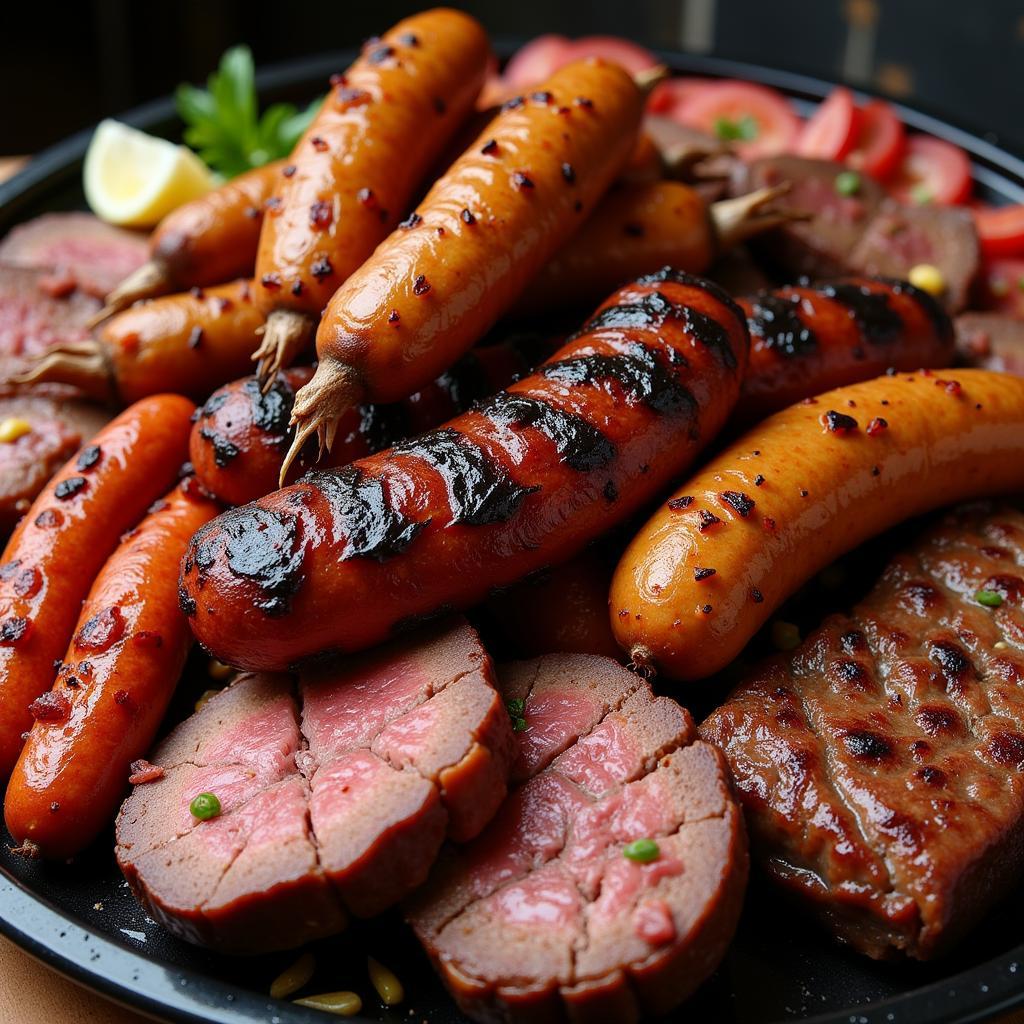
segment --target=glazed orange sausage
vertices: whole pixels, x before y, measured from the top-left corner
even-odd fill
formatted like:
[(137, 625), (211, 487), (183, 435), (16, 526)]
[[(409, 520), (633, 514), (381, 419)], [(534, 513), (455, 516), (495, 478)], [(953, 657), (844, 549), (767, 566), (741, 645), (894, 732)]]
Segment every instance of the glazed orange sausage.
[(140, 401), (117, 417), (55, 475), (14, 531), (0, 562), (0, 778), (7, 779), (22, 746), (22, 736), (33, 722), (28, 706), (51, 686), (55, 675), (54, 662), (64, 654), (85, 596), (100, 567), (115, 548), (122, 533), (138, 521), (148, 506), (169, 489), (185, 459), (193, 404), (179, 395), (158, 395)]
[(678, 680), (700, 679), (725, 667), (782, 602), (808, 579), (850, 549), (891, 526), (946, 503), (1024, 489), (1024, 380), (979, 369), (882, 377), (829, 392), (771, 416), (719, 454), (666, 501), (628, 547), (616, 570), (611, 589), (612, 626), (617, 640), (637, 664)]
[(902, 371), (949, 366), (954, 358), (954, 334), (951, 320), (937, 299), (908, 283), (867, 278), (847, 278), (804, 286), (788, 286), (737, 300), (747, 314), (751, 337), (751, 356), (737, 417), (749, 422), (823, 391), (877, 376), (891, 367)]
[[(266, 390), (254, 376), (235, 381), (214, 393), (200, 410), (190, 437), (190, 458), (201, 485), (226, 504), (244, 504), (276, 490), (284, 456), (294, 434), (289, 422), (295, 391), (313, 376), (311, 367), (294, 367), (280, 372)], [(527, 353), (532, 346), (509, 342), (474, 349), (428, 387), (401, 402), (386, 406), (364, 405), (346, 411), (334, 446), (322, 466), (341, 466), (437, 425), (502, 387), (533, 364)], [(309, 443), (290, 468), (289, 478), (292, 482), (317, 463), (317, 451)]]
[(359, 60), (343, 75), (338, 76), (320, 111), (283, 168), (261, 233), (256, 263), (257, 301), (268, 325), (259, 354), (261, 380), (269, 379), (311, 340), (318, 318), (334, 292), (400, 220), (422, 179), (471, 110), (484, 79), (490, 49), (484, 30), (474, 18), (455, 10), (440, 8), (402, 20), (382, 38), (368, 41)]
[(315, 430), (330, 448), (343, 410), (361, 401), (394, 402), (422, 388), (454, 362), (513, 304), (534, 274), (586, 218), (625, 163), (634, 144), (643, 109), (643, 94), (631, 77), (616, 65), (593, 60), (567, 65), (529, 96), (512, 100), (433, 187), (419, 207), (333, 296), (317, 333), (318, 368), (314, 377), (297, 395), (292, 417), (299, 425), (293, 452)]
[(103, 323), (90, 340), (57, 346), (42, 356), (36, 365), (17, 379), (23, 382), (54, 382), (74, 385), (93, 398), (124, 405), (158, 393), (172, 391), (198, 400), (207, 396), (211, 390), (247, 371), (251, 364), (251, 356), (258, 343), (257, 331), (264, 321), (253, 300), (251, 282), (246, 280), (154, 299), (129, 308)]
[(189, 477), (163, 500), (157, 502), (136, 529), (131, 530), (101, 570), (83, 604), (73, 638), (58, 671), (55, 685), (30, 706), (35, 721), (9, 782), (5, 800), (5, 823), (23, 852), (48, 859), (67, 859), (84, 849), (112, 819), (127, 787), (132, 762), (144, 755), (154, 739), (194, 640), (186, 619), (178, 607), (177, 578), (181, 559), (193, 533), (218, 513), (219, 506)]
[(687, 467), (721, 427), (738, 395), (749, 340), (744, 316), (724, 292), (702, 279), (667, 272), (616, 292), (576, 336), (531, 374), (439, 428), (348, 466), (309, 473), (298, 483), (222, 515), (197, 533), (182, 568), (182, 599), (198, 639), (220, 659), (241, 666), (280, 668), (327, 651), (349, 652), (381, 642), (394, 630), (447, 606), (466, 607), (542, 567), (563, 562), (649, 501)]
[(164, 218), (150, 237), (150, 259), (107, 296), (103, 314), (114, 314), (137, 300), (197, 287), (206, 287), (241, 277), (252, 276), (265, 205), (271, 197), (284, 165), (283, 159), (249, 171), (229, 181), (206, 195), (175, 209)]

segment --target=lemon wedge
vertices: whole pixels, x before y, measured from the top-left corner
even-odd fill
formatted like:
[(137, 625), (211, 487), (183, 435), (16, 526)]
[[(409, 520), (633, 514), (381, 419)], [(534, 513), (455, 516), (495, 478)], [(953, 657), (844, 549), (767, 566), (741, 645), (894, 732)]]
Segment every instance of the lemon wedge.
[(101, 122), (95, 131), (86, 154), (84, 166), (84, 188), (87, 202), (95, 214), (109, 223), (129, 227), (152, 227), (173, 209), (210, 191), (216, 183), (212, 172), (191, 150), (145, 133), (109, 118)]

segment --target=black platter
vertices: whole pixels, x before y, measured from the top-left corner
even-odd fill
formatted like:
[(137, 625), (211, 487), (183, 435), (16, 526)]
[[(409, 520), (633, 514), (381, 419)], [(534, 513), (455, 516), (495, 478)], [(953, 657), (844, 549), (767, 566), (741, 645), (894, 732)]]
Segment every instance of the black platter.
[[(934, 964), (876, 963), (843, 950), (754, 877), (738, 936), (720, 969), (676, 1015), (680, 1019), (748, 1024), (801, 1020), (822, 1024), (946, 1024), (991, 1020), (1024, 1004), (1024, 944), (1019, 940), (1024, 890), (1000, 906), (955, 954)], [(270, 980), (293, 959), (287, 954), (250, 959), (231, 959), (192, 947), (167, 935), (139, 909), (114, 865), (109, 839), (71, 866), (28, 863), (7, 853), (11, 838), (0, 829), (0, 932), (65, 975), (158, 1019), (193, 1024), (318, 1024), (324, 1015), (266, 996)], [(354, 988), (364, 997), (364, 1021), (423, 1021), (446, 1024), (462, 1020), (397, 915), (388, 915), (314, 947), (319, 967), (311, 991)], [(81, 166), (91, 131), (84, 131), (41, 153), (24, 171), (0, 187), (0, 235), (19, 222), (46, 210), (82, 208)], [(972, 134), (919, 111), (896, 106), (907, 126), (955, 142), (971, 155), (979, 194), (993, 202), (1024, 202), (1024, 161), (1000, 149), (997, 137)], [(742, 78), (780, 88), (804, 107), (826, 95), (832, 83), (792, 73), (711, 58), (662, 53), (665, 63), (681, 73)], [(263, 100), (306, 100), (322, 91), (329, 74), (349, 64), (352, 54), (335, 54), (272, 68), (257, 76)], [(375, 955), (399, 973), (407, 991), (407, 1002), (391, 1011), (381, 1008), (366, 977), (365, 955)], [(180, 130), (171, 100), (161, 100), (129, 112), (124, 121), (173, 138)], [(196, 693), (184, 692), (171, 720), (182, 717)], [(888, 545), (884, 540), (873, 548), (875, 567)], [(808, 602), (820, 616), (822, 594)], [(691, 694), (685, 691), (673, 694), (687, 703)], [(185, 691), (203, 689), (200, 678)]]

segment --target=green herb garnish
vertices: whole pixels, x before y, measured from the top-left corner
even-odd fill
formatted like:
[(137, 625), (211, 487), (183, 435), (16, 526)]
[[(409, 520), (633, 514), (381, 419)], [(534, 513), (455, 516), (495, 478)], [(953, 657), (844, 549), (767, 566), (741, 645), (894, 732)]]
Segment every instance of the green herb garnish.
[(910, 193), (911, 197), (916, 204), (924, 205), (932, 202), (933, 198), (931, 190), (924, 183), (918, 183), (911, 188)]
[(623, 849), (623, 856), (633, 861), (643, 863), (650, 862), (658, 858), (660, 851), (657, 842), (649, 838), (642, 838), (627, 844)]
[(997, 608), (1001, 606), (1003, 602), (1003, 597), (999, 592), (987, 589), (981, 589), (976, 592), (975, 597), (978, 603), (984, 606), (992, 608)]
[(514, 732), (524, 732), (527, 728), (527, 723), (525, 717), (525, 701), (522, 699), (510, 699), (505, 702), (510, 717), (512, 721), (512, 727)]
[(221, 805), (218, 797), (214, 794), (206, 792), (198, 794), (190, 803), (190, 813), (196, 818), (202, 820), (209, 820), (221, 815)]
[(279, 103), (271, 106), (259, 117), (252, 53), (247, 46), (241, 45), (227, 50), (222, 56), (218, 70), (209, 76), (206, 90), (187, 84), (179, 85), (175, 95), (177, 111), (185, 123), (184, 140), (212, 169), (229, 178), (274, 160), (288, 156), (323, 102), (318, 99), (301, 112), (291, 103)]
[(857, 194), (861, 188), (862, 180), (860, 174), (855, 171), (848, 170), (839, 173), (836, 177), (834, 183), (835, 190), (839, 195), (847, 197), (853, 196)]
[(724, 117), (717, 118), (714, 123), (714, 130), (717, 137), (725, 141), (750, 141), (756, 139), (759, 133), (757, 121), (751, 115), (745, 115), (738, 119), (734, 120)]

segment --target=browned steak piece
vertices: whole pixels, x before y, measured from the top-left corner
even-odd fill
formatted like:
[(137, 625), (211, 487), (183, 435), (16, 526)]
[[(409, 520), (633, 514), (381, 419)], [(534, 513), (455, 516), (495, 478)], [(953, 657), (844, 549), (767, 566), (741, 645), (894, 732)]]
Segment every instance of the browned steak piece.
[[(469, 847), (447, 853), (409, 911), (411, 923), (462, 1010), (479, 1021), (633, 1021), (643, 1012), (664, 1013), (685, 999), (714, 969), (732, 938), (747, 877), (745, 834), (720, 752), (697, 740), (690, 713), (668, 698), (654, 696), (648, 684), (610, 659), (586, 655), (550, 655), (501, 670), (501, 689), (517, 722), (519, 746), (512, 777), (518, 784), (493, 822)], [(623, 854), (636, 840), (654, 841), (651, 860), (632, 860)]]
[(966, 365), (1024, 376), (1024, 320), (993, 312), (971, 312), (960, 315), (954, 322), (958, 355), (961, 362)]
[[(171, 733), (150, 758), (164, 773), (158, 781), (139, 784), (123, 806), (117, 822), (117, 859), (134, 892), (157, 920), (184, 939), (234, 952), (251, 953), (291, 947), (341, 929), (350, 915), (369, 916), (400, 900), (425, 879), (446, 836), (464, 840), (478, 834), (503, 800), (514, 744), (508, 715), (492, 683), (491, 662), (470, 626), (461, 620), (346, 662), (343, 669), (300, 678), (245, 675)], [(192, 798), (207, 791), (219, 798), (222, 814), (200, 822), (189, 813)]]
[(874, 958), (900, 952), (926, 959), (950, 947), (1016, 884), (1024, 864), (1024, 514), (1012, 507), (975, 505), (956, 510), (912, 550), (895, 558), (869, 596), (848, 615), (832, 616), (793, 653), (770, 660), (701, 725), (700, 734), (726, 752), (746, 812), (756, 856), (770, 876), (805, 899), (839, 937)]
[(971, 211), (965, 208), (932, 205), (904, 206), (890, 200), (884, 203), (880, 212), (871, 222), (849, 256), (849, 266), (855, 272), (907, 280), (914, 265), (932, 264), (942, 273), (946, 287), (941, 299), (949, 312), (956, 313), (966, 306), (970, 287), (980, 267), (980, 253), (977, 233)]

